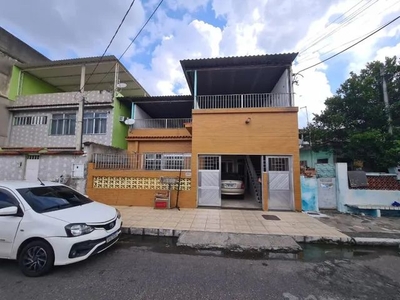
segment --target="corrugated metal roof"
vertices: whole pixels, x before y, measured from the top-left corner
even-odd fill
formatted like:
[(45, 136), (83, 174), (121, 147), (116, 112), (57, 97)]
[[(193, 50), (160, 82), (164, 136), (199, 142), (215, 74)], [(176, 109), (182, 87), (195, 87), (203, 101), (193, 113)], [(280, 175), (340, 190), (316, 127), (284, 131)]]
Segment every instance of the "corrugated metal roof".
[(193, 101), (193, 96), (191, 95), (165, 95), (163, 96), (158, 96), (134, 97), (120, 97), (117, 99), (124, 101), (128, 101), (136, 103), (147, 102), (145, 103), (158, 102), (181, 101), (183, 101), (188, 100)]
[(210, 58), (188, 59), (180, 61), (182, 67), (184, 71), (198, 69), (203, 69), (221, 67), (225, 67), (257, 65), (288, 65), (292, 64), (296, 57), (297, 57), (298, 53), (283, 53), (281, 54), (266, 54), (262, 55), (242, 56), (218, 57), (214, 58)]
[[(97, 63), (101, 60), (101, 56), (94, 56), (92, 57), (77, 58), (69, 59), (56, 60), (45, 62), (34, 63), (26, 64), (20, 63), (16, 64), (19, 68), (24, 69), (28, 69), (42, 67), (51, 67), (55, 66), (72, 65), (80, 65), (84, 64)], [(114, 55), (110, 55), (108, 56), (104, 56), (102, 60), (100, 61), (105, 62), (117, 62), (119, 61)]]

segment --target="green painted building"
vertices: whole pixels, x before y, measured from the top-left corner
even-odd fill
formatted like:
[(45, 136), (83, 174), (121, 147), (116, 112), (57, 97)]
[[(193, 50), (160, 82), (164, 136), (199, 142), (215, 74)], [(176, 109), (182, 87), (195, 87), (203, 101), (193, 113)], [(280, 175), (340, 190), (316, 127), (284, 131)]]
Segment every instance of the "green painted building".
[(300, 163), (302, 166), (306, 166), (310, 168), (315, 168), (316, 163), (317, 164), (333, 164), (335, 163), (335, 159), (333, 151), (323, 151), (315, 152), (317, 151), (312, 151), (308, 145), (306, 146), (302, 146), (300, 149)]

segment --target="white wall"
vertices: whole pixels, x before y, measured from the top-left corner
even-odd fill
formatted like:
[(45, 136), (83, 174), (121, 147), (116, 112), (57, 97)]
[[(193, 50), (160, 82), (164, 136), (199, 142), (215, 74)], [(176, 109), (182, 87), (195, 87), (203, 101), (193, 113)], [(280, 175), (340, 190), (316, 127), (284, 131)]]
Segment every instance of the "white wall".
[(288, 70), (285, 70), (279, 80), (276, 84), (272, 91), (272, 93), (289, 93), (289, 88), (288, 84), (289, 84)]
[(151, 117), (146, 113), (137, 105), (135, 103), (134, 112), (134, 119), (151, 119)]
[(400, 197), (400, 191), (390, 190), (363, 190), (351, 189), (349, 188), (347, 170), (347, 163), (337, 163), (336, 166), (337, 184), (337, 188), (338, 210), (341, 212), (350, 212), (350, 211), (346, 204), (353, 205), (375, 205), (390, 206), (395, 201), (399, 201)]

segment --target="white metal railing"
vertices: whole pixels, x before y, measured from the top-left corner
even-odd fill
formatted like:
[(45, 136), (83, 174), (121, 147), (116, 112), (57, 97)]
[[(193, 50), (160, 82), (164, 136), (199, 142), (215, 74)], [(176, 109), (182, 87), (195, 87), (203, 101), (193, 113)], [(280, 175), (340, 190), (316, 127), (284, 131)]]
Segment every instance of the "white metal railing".
[(164, 119), (135, 119), (135, 124), (131, 125), (131, 129), (141, 129), (145, 128), (156, 129), (168, 129), (185, 128), (184, 124), (187, 123), (191, 123), (192, 119), (190, 118), (177, 118), (169, 119), (171, 118), (168, 118)]
[(291, 93), (265, 93), (263, 94), (238, 94), (216, 95), (201, 95), (197, 96), (197, 102), (196, 109), (209, 109), (244, 108), (253, 108), (276, 107), (288, 107), (292, 106), (291, 101)]
[(95, 170), (96, 169), (142, 170), (178, 171), (182, 170), (187, 171), (191, 169), (191, 153), (144, 153), (110, 154), (94, 153), (92, 161), (93, 161)]

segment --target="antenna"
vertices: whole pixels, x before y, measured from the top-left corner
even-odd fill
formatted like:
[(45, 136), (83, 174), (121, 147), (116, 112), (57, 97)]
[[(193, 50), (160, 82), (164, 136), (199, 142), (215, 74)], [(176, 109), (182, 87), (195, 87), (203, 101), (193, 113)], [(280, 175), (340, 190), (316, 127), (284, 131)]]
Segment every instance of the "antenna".
[(127, 119), (123, 122), (127, 125), (132, 125), (136, 122), (135, 121), (134, 119), (127, 118), (129, 119)]
[(45, 186), (45, 185), (39, 177), (37, 178), (41, 185), (44, 186)]
[(117, 84), (117, 88), (121, 88), (122, 89), (127, 87), (127, 84), (122, 82), (121, 82)]

